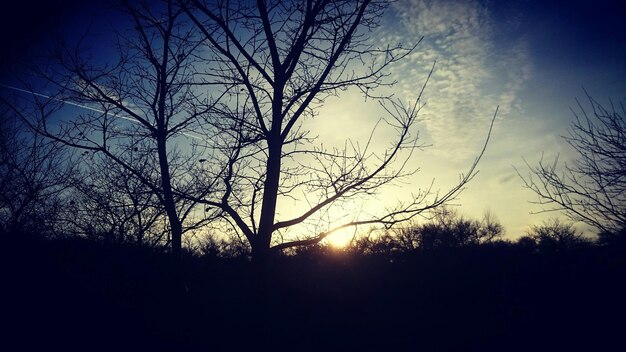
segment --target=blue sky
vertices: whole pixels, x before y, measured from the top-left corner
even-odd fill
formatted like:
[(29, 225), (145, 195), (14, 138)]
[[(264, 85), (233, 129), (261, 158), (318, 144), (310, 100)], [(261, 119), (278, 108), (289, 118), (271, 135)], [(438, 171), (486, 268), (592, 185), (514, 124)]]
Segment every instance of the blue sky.
[(552, 1), (471, 1), (401, 0), (394, 6), (403, 18), (402, 24), (408, 36), (425, 36), (424, 43), (402, 68), (399, 77), (407, 92), (411, 90), (411, 82), (426, 74), (428, 60), (438, 59), (437, 69), (427, 90), (424, 129), (433, 146), (424, 156), (424, 179), (431, 175), (443, 183), (454, 182), (456, 173), (469, 163), (485, 133), (487, 124), (497, 104), (500, 109), (491, 142), (480, 168), (480, 174), (458, 200), (463, 213), (479, 217), (483, 211), (491, 211), (505, 224), (509, 237), (522, 235), (528, 225), (540, 222), (548, 216), (528, 214), (541, 209), (528, 203), (536, 197), (525, 189), (512, 166), (524, 171), (523, 157), (533, 164), (545, 153), (546, 159), (560, 154), (563, 161), (573, 156), (559, 136), (566, 134), (572, 115), (569, 107), (575, 107), (575, 98), (584, 99), (583, 87), (600, 102), (623, 101), (626, 97), (626, 26), (622, 22), (626, 17), (617, 2), (595, 1), (577, 1), (565, 3)]
[[(514, 238), (522, 235), (528, 225), (539, 223), (549, 215), (532, 215), (528, 213), (541, 210), (528, 202), (536, 197), (524, 188), (513, 166), (524, 172), (523, 158), (534, 164), (544, 152), (547, 159), (561, 154), (561, 161), (573, 157), (559, 136), (566, 135), (576, 98), (584, 98), (583, 87), (600, 102), (625, 101), (626, 94), (626, 13), (618, 1), (559, 1), (399, 0), (392, 6), (375, 40), (410, 43), (424, 36), (424, 40), (412, 55), (393, 69), (392, 74), (399, 82), (394, 91), (397, 96), (408, 99), (413, 98), (424, 80), (433, 61), (437, 60), (436, 70), (427, 88), (419, 128), (424, 142), (433, 146), (416, 155), (413, 166), (421, 168), (420, 173), (401, 189), (390, 190), (391, 197), (376, 201), (383, 204), (411, 189), (429, 184), (432, 179), (443, 189), (452, 185), (467, 168), (480, 148), (496, 106), (500, 106), (490, 145), (480, 165), (480, 172), (457, 201), (461, 212), (473, 217), (480, 217), (484, 211), (490, 211), (506, 226), (508, 236)], [(0, 63), (6, 68), (10, 63), (22, 61), (52, 39), (51, 33), (58, 28), (81, 28), (93, 21), (95, 28), (107, 22), (98, 5), (84, 5), (77, 1), (21, 2), (11, 11), (3, 11), (1, 32), (6, 51)], [(367, 113), (358, 96), (348, 92), (338, 100), (329, 100), (323, 111), (339, 116), (353, 134), (346, 136), (357, 139), (367, 131), (367, 125), (355, 125), (356, 112)], [(334, 120), (332, 125), (317, 125), (320, 135), (331, 140), (341, 140), (345, 135), (332, 135), (341, 121)], [(378, 136), (384, 141), (387, 135)]]

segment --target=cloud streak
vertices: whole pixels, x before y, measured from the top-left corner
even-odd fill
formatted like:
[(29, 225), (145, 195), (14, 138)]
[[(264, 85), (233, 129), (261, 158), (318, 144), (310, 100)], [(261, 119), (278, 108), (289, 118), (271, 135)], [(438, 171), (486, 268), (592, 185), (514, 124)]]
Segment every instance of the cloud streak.
[[(474, 0), (463, 1), (403, 0), (393, 5), (401, 18), (401, 28), (396, 28), (416, 40), (424, 36), (423, 42), (410, 57), (393, 70), (398, 83), (398, 92), (408, 99), (415, 95), (417, 87), (427, 76), (430, 63), (437, 59), (437, 66), (425, 93), (426, 106), (423, 111), (422, 120), (429, 138), (435, 146), (436, 153), (461, 160), (474, 154), (477, 146), (484, 141), (484, 135), (496, 106), (500, 106), (499, 120), (506, 119), (522, 110), (519, 100), (519, 93), (532, 73), (526, 41), (522, 38), (502, 43), (497, 40), (497, 31), (501, 29), (487, 7)], [(391, 41), (398, 38), (389, 37), (385, 39)]]

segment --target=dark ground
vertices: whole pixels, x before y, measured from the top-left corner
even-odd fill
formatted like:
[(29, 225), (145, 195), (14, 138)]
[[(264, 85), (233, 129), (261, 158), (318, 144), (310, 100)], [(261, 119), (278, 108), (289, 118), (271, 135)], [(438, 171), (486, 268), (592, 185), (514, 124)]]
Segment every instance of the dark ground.
[(449, 250), (398, 256), (349, 257), (345, 255), (278, 258), (268, 270), (265, 279), (259, 279), (249, 262), (242, 260), (188, 257), (185, 262), (187, 291), (182, 294), (169, 267), (166, 255), (139, 248), (102, 245), (74, 239), (47, 242), (4, 240), (0, 248), (2, 284), (0, 349), (5, 351), (72, 350), (150, 351), (271, 350), (491, 351), (626, 351), (626, 288), (626, 256), (623, 250), (607, 247), (590, 247), (564, 253), (532, 253), (520, 246), (506, 245)]

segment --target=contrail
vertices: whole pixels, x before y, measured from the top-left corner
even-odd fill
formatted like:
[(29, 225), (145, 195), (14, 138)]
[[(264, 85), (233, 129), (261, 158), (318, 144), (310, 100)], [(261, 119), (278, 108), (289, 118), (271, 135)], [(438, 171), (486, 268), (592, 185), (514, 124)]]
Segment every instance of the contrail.
[[(51, 100), (58, 101), (64, 104), (70, 105), (88, 110), (105, 114), (108, 114), (108, 112), (81, 104), (70, 101), (57, 98), (47, 95), (8, 85), (0, 83), (0, 87), (2, 87), (13, 90), (28, 94), (45, 98)], [(116, 114), (113, 114), (113, 116), (135, 123), (139, 123), (138, 121), (130, 117)], [(201, 137), (185, 132), (180, 132), (185, 136), (196, 139), (201, 139)]]

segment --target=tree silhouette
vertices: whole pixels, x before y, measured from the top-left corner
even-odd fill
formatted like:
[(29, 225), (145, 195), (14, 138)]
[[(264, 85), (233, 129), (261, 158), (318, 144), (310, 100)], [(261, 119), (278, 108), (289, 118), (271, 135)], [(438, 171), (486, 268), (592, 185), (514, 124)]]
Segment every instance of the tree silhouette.
[(63, 217), (64, 208), (67, 204), (64, 196), (66, 192), (72, 185), (70, 181), (75, 169), (72, 165), (72, 159), (67, 151), (59, 143), (47, 140), (31, 131), (15, 116), (10, 108), (4, 104), (0, 104), (0, 173), (0, 233), (11, 235), (19, 232), (43, 235), (53, 235)]
[(528, 232), (528, 235), (524, 238), (532, 239), (540, 251), (549, 253), (566, 251), (588, 245), (592, 243), (589, 239), (585, 237), (575, 229), (573, 225), (568, 223), (564, 223), (557, 219), (551, 219), (538, 226), (532, 226)]
[[(115, 51), (110, 57), (96, 59), (80, 46), (71, 49), (66, 45), (56, 54), (52, 64), (38, 72), (56, 93), (46, 96), (34, 94), (20, 104), (11, 101), (14, 111), (40, 134), (71, 147), (82, 149), (85, 163), (98, 158), (110, 160), (152, 192), (167, 216), (173, 256), (180, 258), (184, 229), (195, 229), (217, 218), (250, 242), (253, 258), (263, 261), (274, 251), (318, 243), (330, 234), (346, 227), (377, 224), (389, 227), (450, 202), (476, 174), (476, 167), (488, 143), (491, 127), (482, 150), (457, 183), (445, 192), (434, 191), (433, 185), (416, 191), (410, 200), (380, 214), (357, 216), (340, 224), (322, 223), (321, 219), (351, 201), (374, 196), (385, 186), (399, 182), (418, 171), (408, 166), (411, 157), (421, 146), (415, 124), (422, 105), (421, 98), (430, 74), (410, 104), (385, 93), (395, 84), (389, 77), (388, 68), (412, 52), (416, 46), (381, 46), (370, 37), (388, 5), (387, 1), (309, 1), (301, 3), (257, 1), (214, 2), (164, 0), (153, 3), (122, 1), (133, 28), (117, 33)], [(315, 119), (325, 99), (355, 88), (370, 102), (378, 103), (385, 111), (364, 144), (347, 140), (344, 148), (327, 148), (313, 137), (302, 122)], [(308, 208), (291, 218), (281, 219), (276, 214), (285, 198), (308, 204)], [(383, 151), (374, 147), (374, 135), (378, 128), (396, 134)], [(84, 107), (87, 111), (61, 116), (58, 111), (69, 104)], [(311, 224), (317, 224), (311, 234), (294, 236), (293, 232)]]
[(433, 211), (433, 217), (429, 222), (399, 226), (378, 236), (367, 236), (359, 238), (351, 244), (351, 252), (362, 254), (381, 254), (406, 253), (443, 248), (458, 248), (482, 245), (493, 242), (501, 238), (504, 233), (504, 228), (488, 211), (481, 220), (468, 219), (460, 215), (454, 210), (444, 206)]
[[(157, 196), (144, 184), (130, 172), (108, 158), (89, 157), (83, 164), (78, 178), (74, 183), (72, 199), (72, 218), (67, 220), (73, 225), (74, 232), (95, 240), (116, 243), (132, 243), (150, 247), (167, 246), (170, 242), (166, 213)], [(141, 174), (148, 175), (149, 170), (143, 169)]]
[(491, 213), (485, 213), (482, 220), (467, 219), (452, 210), (448, 208), (437, 209), (433, 222), (418, 225), (400, 232), (399, 237), (404, 243), (412, 242), (422, 249), (445, 248), (455, 248), (479, 245), (492, 242), (501, 237), (504, 233), (503, 226), (494, 219)]
[(576, 151), (577, 159), (570, 164), (565, 163), (562, 168), (558, 168), (558, 157), (550, 165), (542, 159), (537, 166), (531, 166), (527, 163), (530, 173), (527, 177), (518, 172), (526, 187), (534, 192), (539, 198), (538, 204), (546, 206), (543, 211), (563, 211), (572, 221), (580, 221), (606, 232), (617, 232), (626, 227), (626, 119), (626, 111), (623, 105), (617, 107), (611, 104), (610, 108), (606, 108), (587, 94), (587, 98), (589, 107), (585, 107), (578, 101), (579, 112), (573, 110), (574, 116), (568, 135), (562, 138)]
[[(29, 99), (3, 98), (31, 129), (52, 140), (83, 151), (82, 158), (87, 162), (100, 158), (116, 163), (115, 167), (134, 177), (155, 196), (167, 216), (173, 257), (180, 261), (183, 234), (187, 229), (196, 228), (215, 215), (206, 211), (199, 217), (194, 214), (195, 202), (177, 195), (182, 192), (199, 198), (210, 191), (210, 187), (198, 188), (199, 184), (207, 184), (201, 161), (203, 149), (194, 133), (202, 129), (200, 118), (210, 110), (214, 103), (197, 88), (205, 83), (202, 73), (198, 71), (197, 50), (199, 43), (181, 8), (172, 1), (165, 0), (152, 3), (123, 1), (120, 8), (130, 20), (131, 29), (121, 28), (115, 35), (114, 50), (102, 58), (94, 55), (80, 43), (74, 47), (68, 44), (62, 45), (46, 66), (37, 69), (36, 75), (48, 82), (46, 89), (55, 93), (48, 95), (34, 93)], [(70, 118), (65, 118), (68, 106), (82, 108), (69, 113)]]
[[(414, 174), (406, 165), (413, 152), (420, 147), (415, 129), (415, 122), (422, 103), (420, 90), (414, 102), (408, 105), (390, 96), (379, 93), (377, 89), (394, 86), (387, 73), (389, 66), (411, 53), (415, 46), (381, 46), (373, 42), (370, 36), (388, 5), (387, 1), (312, 1), (300, 2), (266, 1), (249, 2), (245, 1), (218, 2), (193, 0), (180, 2), (207, 44), (204, 55), (214, 81), (213, 89), (223, 93), (218, 113), (212, 115), (211, 125), (219, 132), (219, 138), (211, 139), (212, 149), (222, 151), (221, 158), (211, 160), (214, 164), (225, 165), (213, 192), (192, 199), (222, 210), (231, 224), (250, 241), (254, 260), (264, 261), (270, 253), (292, 247), (315, 244), (337, 230), (352, 226), (378, 224), (389, 227), (444, 204), (454, 198), (473, 177), (480, 155), (455, 186), (445, 192), (438, 193), (429, 188), (417, 192), (410, 201), (378, 215), (356, 217), (334, 226), (318, 226), (311, 235), (289, 236), (289, 231), (304, 224), (315, 222), (319, 216), (333, 211), (349, 200), (372, 196), (384, 186)], [(339, 94), (348, 89), (357, 89), (369, 100), (376, 100), (388, 113), (378, 124), (393, 130), (396, 136), (385, 151), (375, 152), (371, 135), (363, 146), (350, 141), (343, 149), (323, 148), (302, 124), (304, 120), (315, 119), (319, 108), (327, 97)], [(299, 214), (287, 219), (279, 219), (276, 212), (284, 199), (295, 199), (309, 206)]]

